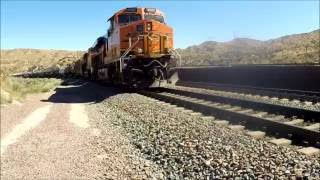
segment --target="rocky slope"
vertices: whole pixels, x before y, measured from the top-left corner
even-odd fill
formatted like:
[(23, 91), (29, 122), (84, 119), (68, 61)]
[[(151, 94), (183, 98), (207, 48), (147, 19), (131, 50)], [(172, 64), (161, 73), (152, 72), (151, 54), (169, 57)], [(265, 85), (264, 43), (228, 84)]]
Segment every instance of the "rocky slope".
[(311, 32), (307, 33), (284, 36), (279, 38), (263, 41), (245, 38), (238, 38), (228, 42), (224, 42), (206, 41), (199, 45), (191, 46), (185, 49), (178, 49), (182, 57), (184, 65), (206, 65), (229, 64), (286, 64), (315, 63), (319, 63), (320, 47), (320, 30), (316, 30)]
[(12, 49), (8, 50), (1, 50), (1, 75), (15, 73), (20, 72), (38, 70), (58, 66), (64, 66), (68, 64), (72, 61), (76, 59), (81, 57), (83, 53), (82, 51), (75, 51), (55, 50), (51, 50), (29, 49)]

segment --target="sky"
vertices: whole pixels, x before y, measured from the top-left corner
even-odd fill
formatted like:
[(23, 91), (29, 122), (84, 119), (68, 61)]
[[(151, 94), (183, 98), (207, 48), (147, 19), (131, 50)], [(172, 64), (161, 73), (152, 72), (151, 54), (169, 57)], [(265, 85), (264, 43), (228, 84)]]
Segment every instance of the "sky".
[(224, 42), (239, 37), (251, 38), (261, 40), (267, 40), (287, 35), (308, 32), (319, 29), (319, 1), (299, 1), (295, 0), (291, 1), (220, 1), (168, 1), (164, 0), (160, 1), (88, 1), (84, 0), (80, 1), (63, 1), (59, 0), (53, 1), (1, 1), (1, 49), (26, 48), (49, 49), (82, 50), (87, 50), (94, 42), (96, 38), (106, 33), (108, 28), (107, 19), (120, 9), (128, 7), (154, 7), (163, 11), (166, 15), (167, 24), (171, 26), (174, 30), (174, 34), (175, 48), (185, 48), (189, 46), (199, 44), (205, 41), (215, 41)]

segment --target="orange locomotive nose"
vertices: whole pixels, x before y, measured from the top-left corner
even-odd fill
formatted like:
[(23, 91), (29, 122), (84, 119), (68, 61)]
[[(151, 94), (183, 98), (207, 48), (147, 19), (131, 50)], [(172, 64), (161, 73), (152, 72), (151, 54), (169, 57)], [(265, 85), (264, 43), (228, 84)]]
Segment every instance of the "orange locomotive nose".
[(150, 20), (141, 20), (126, 26), (120, 27), (120, 35), (121, 39), (120, 41), (121, 51), (123, 51), (131, 45), (135, 44), (135, 46), (132, 50), (131, 54), (148, 57), (157, 57), (162, 55), (168, 53), (168, 49), (173, 48), (173, 32), (172, 28), (162, 23), (156, 21)]
[(145, 47), (147, 47), (147, 51), (146, 51), (151, 57), (168, 53), (168, 49), (173, 47), (173, 29), (168, 26), (162, 23), (160, 23), (156, 21), (148, 21), (150, 22), (146, 22), (146, 27), (147, 37), (144, 43), (145, 43)]

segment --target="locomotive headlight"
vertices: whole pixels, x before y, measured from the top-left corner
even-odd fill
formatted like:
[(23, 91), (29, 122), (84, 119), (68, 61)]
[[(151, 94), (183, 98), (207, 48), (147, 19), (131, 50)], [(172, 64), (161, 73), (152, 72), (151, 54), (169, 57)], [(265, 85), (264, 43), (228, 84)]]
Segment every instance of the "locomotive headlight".
[(137, 52), (140, 54), (144, 51), (140, 48), (137, 48)]
[(147, 25), (147, 31), (151, 31), (152, 29), (152, 22), (148, 22)]

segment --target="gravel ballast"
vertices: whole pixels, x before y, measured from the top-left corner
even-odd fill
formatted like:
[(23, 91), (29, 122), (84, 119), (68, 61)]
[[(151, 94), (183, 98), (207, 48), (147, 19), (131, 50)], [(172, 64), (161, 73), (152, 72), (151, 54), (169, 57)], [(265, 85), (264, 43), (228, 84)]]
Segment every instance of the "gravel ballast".
[(86, 107), (86, 110), (91, 118), (95, 120), (91, 126), (94, 130), (96, 138), (91, 142), (95, 142), (94, 146), (102, 151), (96, 156), (101, 160), (101, 167), (103, 167), (103, 172), (98, 179), (163, 179), (163, 173), (159, 167), (156, 164), (149, 160), (146, 160), (140, 150), (130, 143), (128, 137), (121, 127), (112, 125), (116, 121), (117, 121), (121, 114), (115, 114), (113, 108), (104, 107), (99, 104), (91, 104)]
[[(126, 142), (125, 147), (129, 148), (132, 153), (132, 148), (136, 148), (136, 157), (143, 157), (148, 160), (132, 160), (136, 163), (128, 163), (128, 168), (136, 171), (134, 165), (139, 164), (138, 169), (139, 173), (137, 175), (143, 178), (160, 178), (177, 179), (184, 178), (195, 179), (222, 178), (255, 179), (259, 177), (264, 178), (286, 178), (300, 177), (319, 178), (320, 165), (318, 159), (320, 157), (312, 156), (308, 157), (296, 151), (299, 147), (293, 146), (283, 147), (274, 145), (263, 140), (257, 140), (250, 137), (241, 132), (231, 130), (225, 127), (215, 125), (212, 120), (201, 119), (199, 116), (192, 116), (164, 105), (160, 105), (141, 95), (135, 94), (121, 94), (109, 98), (101, 103), (92, 106), (97, 115), (101, 116), (96, 128), (111, 127), (117, 127), (122, 136), (128, 138), (127, 141), (119, 141)], [(118, 148), (111, 150), (106, 150), (106, 154), (116, 151), (122, 150)], [(113, 147), (119, 146), (117, 141), (118, 137), (115, 137), (115, 143)]]

